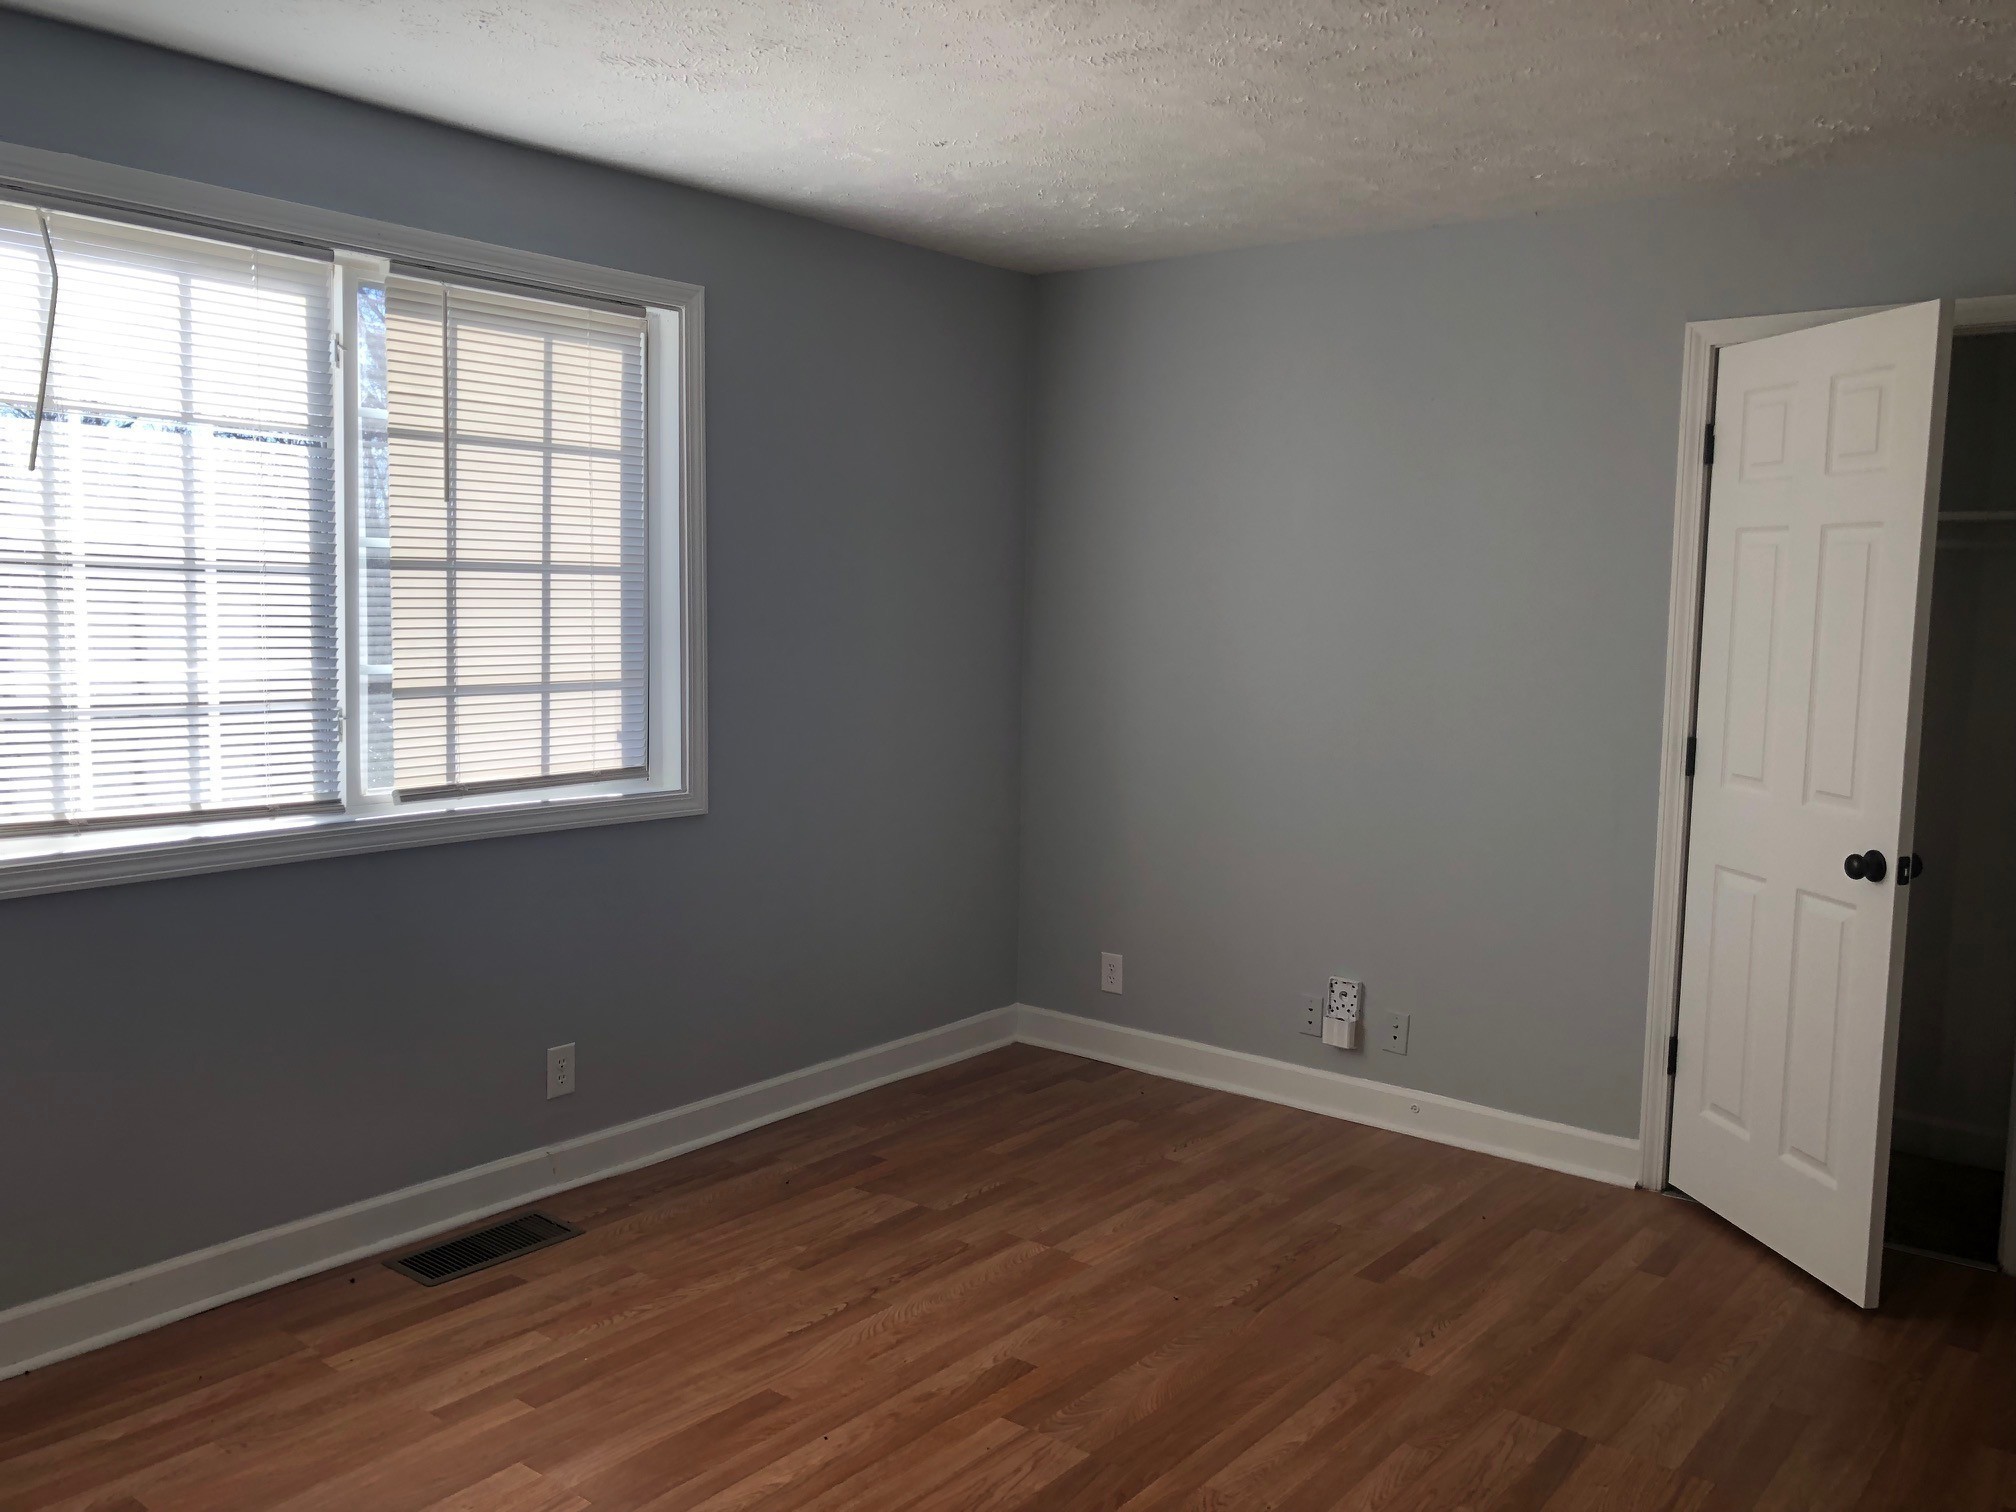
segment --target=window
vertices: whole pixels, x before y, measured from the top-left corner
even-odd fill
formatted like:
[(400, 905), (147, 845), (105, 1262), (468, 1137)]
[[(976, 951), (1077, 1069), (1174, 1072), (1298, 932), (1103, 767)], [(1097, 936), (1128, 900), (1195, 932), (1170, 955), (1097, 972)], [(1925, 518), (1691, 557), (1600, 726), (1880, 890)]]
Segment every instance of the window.
[(688, 455), (697, 291), (671, 284), (664, 304), (637, 299), (635, 276), (610, 274), (599, 291), (570, 263), (551, 287), (522, 277), (523, 253), (505, 274), (274, 235), (234, 235), (28, 196), (0, 199), (0, 894), (472, 835), (699, 810), (695, 470)]
[[(327, 807), (338, 801), (334, 466), (332, 462), (329, 264), (8, 204), (0, 207), (0, 663), (0, 831), (44, 830), (165, 818)], [(51, 298), (58, 314), (44, 387), (41, 363)], [(46, 391), (38, 435), (32, 408)]]
[(640, 315), (548, 303), (399, 277), (365, 298), (382, 302), (389, 551), (370, 576), (389, 593), (390, 677), (373, 684), (373, 780), (406, 794), (641, 775), (645, 765), (645, 496), (643, 383), (646, 328)]

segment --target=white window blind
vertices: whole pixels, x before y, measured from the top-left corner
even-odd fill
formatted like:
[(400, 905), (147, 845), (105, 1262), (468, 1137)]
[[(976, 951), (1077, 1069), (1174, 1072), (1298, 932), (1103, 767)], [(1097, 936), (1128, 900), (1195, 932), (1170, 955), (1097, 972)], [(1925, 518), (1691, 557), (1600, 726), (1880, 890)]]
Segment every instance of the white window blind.
[[(0, 202), (0, 830), (57, 829), (334, 805), (339, 796), (329, 263), (322, 260)], [(36, 468), (27, 467), (52, 295), (55, 319)]]
[(642, 774), (648, 764), (644, 313), (516, 296), (395, 273), (384, 287), (387, 458), (384, 509), (390, 535), (381, 557), (366, 542), (366, 581), (388, 584), (390, 679), (372, 678), (372, 728), (391, 731), (390, 771), (373, 759), (373, 785), (410, 797)]

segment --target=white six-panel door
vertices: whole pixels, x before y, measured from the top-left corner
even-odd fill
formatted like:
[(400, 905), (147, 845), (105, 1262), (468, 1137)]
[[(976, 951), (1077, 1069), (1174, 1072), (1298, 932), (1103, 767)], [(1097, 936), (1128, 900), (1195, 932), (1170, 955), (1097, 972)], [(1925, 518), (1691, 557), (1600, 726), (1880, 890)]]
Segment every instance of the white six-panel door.
[[(1905, 901), (1897, 860), (1908, 851), (1930, 556), (1927, 548), (1941, 436), (1951, 311), (1932, 302), (1725, 348), (1719, 357), (1706, 555), (1670, 1168), (1671, 1182), (1864, 1307), (1877, 1300)], [(1884, 859), (1883, 880), (1850, 877), (1845, 858), (1874, 850)]]

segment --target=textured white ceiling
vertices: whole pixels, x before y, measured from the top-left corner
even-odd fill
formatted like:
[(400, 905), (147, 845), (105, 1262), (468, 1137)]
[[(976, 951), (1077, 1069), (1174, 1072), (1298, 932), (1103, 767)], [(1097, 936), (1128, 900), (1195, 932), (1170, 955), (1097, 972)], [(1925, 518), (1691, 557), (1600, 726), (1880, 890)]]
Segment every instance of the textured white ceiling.
[(30, 0), (30, 8), (479, 130), (715, 189), (1009, 267), (1048, 270), (1471, 218), (1756, 175), (1774, 168), (2016, 135), (2016, 0), (1457, 0), (1335, 4), (1312, 0), (774, 0), (684, 5), (655, 0)]

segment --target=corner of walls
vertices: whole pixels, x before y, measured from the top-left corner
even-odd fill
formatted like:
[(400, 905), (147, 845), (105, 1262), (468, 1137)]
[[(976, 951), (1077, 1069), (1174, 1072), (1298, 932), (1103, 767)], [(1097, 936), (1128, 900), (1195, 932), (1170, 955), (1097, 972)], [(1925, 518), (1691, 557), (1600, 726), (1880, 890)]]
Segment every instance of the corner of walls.
[[(11, 900), (0, 906), (12, 1053), (0, 1103), (36, 1136), (38, 1157), (9, 1174), (7, 1211), (45, 1236), (0, 1262), (0, 1308), (576, 1138), (999, 1006), (1014, 988), (1030, 278), (751, 203), (524, 147), (0, 5), (0, 141), (706, 286), (710, 811), (704, 816), (504, 838)], [(541, 1096), (545, 1047), (579, 1043), (579, 1090), (558, 1102)]]
[[(1131, 1032), (1155, 1032), (1313, 1070), (1320, 1058), (1294, 1031), (1297, 997), (1336, 973), (1367, 983), (1367, 1010), (1412, 1013), (1410, 1056), (1365, 1058), (1366, 1077), (1620, 1136), (1640, 1129), (1681, 358), (1687, 321), (2008, 292), (2016, 278), (2016, 149), (2002, 145), (1481, 222), (1053, 275), (1039, 289), (1038, 430), (1025, 631), (1018, 997)], [(1126, 956), (1126, 996), (1098, 993), (1099, 952)]]
[(1020, 1004), (1009, 1005), (629, 1122), (462, 1170), (252, 1233), (0, 1311), (0, 1379), (34, 1370), (306, 1276), (357, 1263), (579, 1186), (664, 1160), (865, 1091), (1020, 1042), (1627, 1187), (1638, 1169), (1636, 1142), (1420, 1093)]

